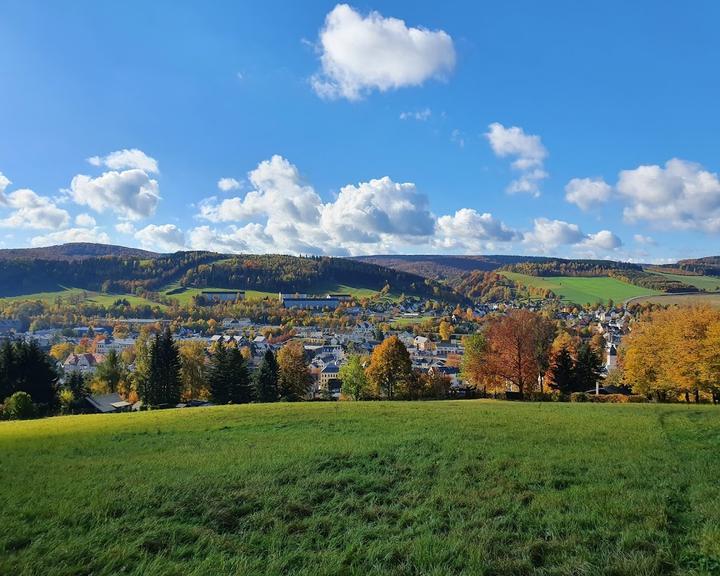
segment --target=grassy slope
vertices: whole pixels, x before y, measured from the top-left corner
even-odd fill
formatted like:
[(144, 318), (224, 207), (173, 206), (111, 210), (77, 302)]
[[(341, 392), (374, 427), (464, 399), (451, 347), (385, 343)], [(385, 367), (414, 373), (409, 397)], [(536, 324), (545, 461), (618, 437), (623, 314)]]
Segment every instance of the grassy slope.
[(685, 306), (702, 304), (716, 307), (720, 307), (720, 294), (716, 293), (696, 293), (694, 294), (678, 295), (674, 294), (670, 295), (661, 295), (637, 298), (632, 300), (633, 303), (652, 303), (664, 305), (681, 305)]
[(53, 303), (58, 297), (62, 297), (66, 302), (70, 296), (86, 294), (86, 301), (94, 302), (101, 305), (110, 306), (118, 299), (122, 298), (126, 299), (133, 305), (149, 305), (155, 307), (165, 308), (165, 306), (147, 299), (130, 294), (103, 294), (78, 288), (65, 288), (56, 291), (37, 293), (4, 298), (0, 297), (0, 301), (4, 300), (11, 301), (35, 301), (39, 300), (48, 303)]
[(705, 290), (709, 292), (714, 291), (720, 291), (720, 277), (710, 276), (703, 276), (683, 275), (659, 272), (653, 269), (652, 273), (661, 275), (677, 281), (697, 287), (698, 289)]
[(458, 401), (452, 402), (250, 405), (118, 415), (56, 418), (24, 423), (0, 423), (0, 574), (111, 574), (533, 574), (716, 574), (720, 566), (720, 501), (717, 497), (717, 479), (720, 475), (720, 420), (717, 408), (706, 406), (539, 404)]
[(661, 292), (632, 285), (613, 278), (605, 277), (590, 278), (586, 277), (539, 277), (509, 272), (503, 272), (504, 275), (517, 282), (524, 285), (550, 289), (564, 300), (578, 304), (594, 303), (600, 300), (605, 301), (611, 299), (618, 303), (633, 297), (660, 294)]

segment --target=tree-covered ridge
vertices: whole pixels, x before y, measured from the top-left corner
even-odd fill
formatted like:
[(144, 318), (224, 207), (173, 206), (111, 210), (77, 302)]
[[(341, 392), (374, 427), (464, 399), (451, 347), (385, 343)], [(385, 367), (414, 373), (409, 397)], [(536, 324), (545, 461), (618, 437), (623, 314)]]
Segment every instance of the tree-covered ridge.
[(116, 293), (132, 293), (139, 289), (148, 290), (155, 290), (181, 276), (189, 269), (221, 258), (217, 254), (206, 252), (179, 252), (174, 254), (161, 256), (154, 258), (124, 258), (113, 256), (94, 257), (78, 260), (16, 259), (0, 261), (0, 295), (8, 296), (56, 290), (61, 286), (71, 286), (89, 290)]
[(666, 266), (679, 269), (683, 271), (699, 274), (715, 276), (720, 276), (720, 256), (713, 256), (711, 257), (707, 257), (695, 259), (689, 259), (679, 260), (676, 264)]
[(456, 300), (461, 299), (453, 290), (420, 276), (351, 259), (326, 257), (298, 257), (283, 255), (240, 255), (226, 258), (188, 269), (180, 280), (181, 285), (189, 287), (211, 287), (306, 293), (315, 291), (338, 284), (381, 290), (386, 286), (394, 292)]

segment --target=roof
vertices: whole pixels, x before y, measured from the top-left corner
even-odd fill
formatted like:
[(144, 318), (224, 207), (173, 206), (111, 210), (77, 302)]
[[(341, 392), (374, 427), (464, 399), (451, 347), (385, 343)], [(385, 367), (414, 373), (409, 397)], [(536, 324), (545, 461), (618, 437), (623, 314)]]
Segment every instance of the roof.
[(130, 405), (129, 403), (124, 401), (118, 393), (109, 393), (111, 394), (97, 395), (92, 395), (87, 397), (88, 403), (95, 408), (98, 412), (105, 413), (113, 412), (119, 409)]

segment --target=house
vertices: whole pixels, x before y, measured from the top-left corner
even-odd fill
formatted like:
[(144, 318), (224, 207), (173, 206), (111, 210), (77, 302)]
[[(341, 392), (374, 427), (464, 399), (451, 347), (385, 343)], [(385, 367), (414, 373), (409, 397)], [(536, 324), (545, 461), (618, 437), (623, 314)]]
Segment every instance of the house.
[(101, 354), (86, 353), (78, 354), (73, 353), (69, 355), (63, 364), (63, 367), (66, 373), (73, 373), (78, 372), (82, 374), (91, 374), (95, 372), (99, 364), (104, 360), (104, 356)]
[(123, 339), (110, 338), (99, 342), (97, 345), (97, 350), (99, 354), (106, 355), (112, 350), (119, 354), (123, 352), (126, 349), (133, 347), (135, 344), (135, 340), (131, 338)]
[(86, 401), (91, 411), (99, 413), (109, 413), (130, 411), (132, 407), (132, 404), (126, 401), (117, 393), (111, 393), (109, 394), (87, 396)]
[(340, 303), (339, 298), (303, 296), (295, 297), (288, 297), (282, 294), (280, 295), (282, 304), (287, 308), (296, 308), (317, 310), (321, 310), (326, 308), (333, 309), (337, 308)]
[(415, 348), (421, 351), (426, 351), (430, 349), (432, 344), (429, 338), (421, 336), (415, 336), (413, 343)]

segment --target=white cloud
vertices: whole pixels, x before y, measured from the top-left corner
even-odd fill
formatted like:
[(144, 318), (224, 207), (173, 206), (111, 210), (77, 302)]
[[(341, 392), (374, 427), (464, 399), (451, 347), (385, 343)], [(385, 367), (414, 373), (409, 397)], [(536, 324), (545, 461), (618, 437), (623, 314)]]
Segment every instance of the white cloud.
[(4, 195), (4, 192), (11, 183), (11, 181), (0, 171), (0, 206), (5, 205), (7, 201)]
[(407, 236), (430, 236), (434, 231), (434, 218), (429, 210), (427, 197), (417, 191), (414, 183), (395, 183), (388, 176), (353, 185), (348, 185), (342, 188), (336, 201), (326, 204), (322, 209), (321, 227), (338, 243), (374, 243), (379, 241), (382, 235)]
[(32, 246), (39, 247), (74, 242), (81, 242), (109, 244), (111, 242), (110, 238), (107, 234), (96, 227), (88, 228), (71, 228), (38, 236), (32, 237), (31, 242)]
[(91, 215), (84, 213), (80, 213), (75, 218), (75, 224), (80, 227), (85, 228), (92, 228), (96, 226), (96, 221)]
[(622, 242), (619, 237), (609, 230), (601, 230), (600, 232), (588, 234), (587, 238), (581, 242), (581, 247), (593, 250), (594, 251), (601, 251), (610, 252), (622, 246)]
[(652, 246), (656, 245), (656, 241), (652, 237), (639, 234), (635, 234), (633, 238), (636, 243), (642, 245)]
[(477, 250), (494, 249), (497, 243), (507, 243), (519, 238), (518, 232), (508, 227), (489, 213), (479, 213), (473, 209), (464, 208), (457, 211), (452, 215), (445, 215), (438, 218), (435, 243), (439, 248), (452, 249), (459, 248)]
[(184, 233), (175, 224), (166, 224), (160, 225), (150, 224), (144, 228), (135, 232), (134, 236), (141, 244), (145, 249), (163, 252), (172, 252), (185, 249), (185, 242)]
[(522, 128), (514, 126), (508, 128), (496, 122), (489, 125), (489, 131), (485, 134), (495, 154), (500, 158), (510, 157), (515, 159), (511, 163), (512, 168), (520, 172), (520, 176), (509, 185), (507, 189), (508, 193), (528, 193), (539, 197), (539, 182), (549, 176), (544, 169), (544, 161), (548, 154), (546, 149), (543, 145), (539, 136), (526, 134)]
[(123, 221), (116, 224), (115, 229), (119, 232), (123, 234), (130, 235), (134, 235), (136, 231), (135, 227), (132, 223), (127, 221)]
[(141, 169), (135, 168), (120, 172), (114, 171), (109, 171), (96, 178), (81, 174), (74, 177), (68, 192), (73, 200), (78, 204), (85, 205), (98, 212), (111, 211), (124, 218), (135, 220), (153, 215), (160, 199), (158, 182)]
[(428, 107), (418, 111), (410, 112), (401, 112), (399, 118), (402, 120), (410, 120), (425, 121), (429, 119), (432, 115), (432, 111)]
[(222, 192), (229, 192), (235, 190), (241, 189), (241, 182), (234, 178), (228, 177), (218, 179), (217, 186)]
[(432, 78), (445, 78), (453, 70), (456, 58), (452, 38), (444, 31), (433, 31), (423, 28), (408, 27), (402, 19), (386, 18), (377, 12), (372, 12), (365, 17), (348, 5), (340, 4), (328, 13), (319, 37), (321, 69), (311, 80), (316, 93), (322, 97), (356, 100), (373, 90), (385, 91), (407, 86), (417, 86)]
[(597, 233), (585, 234), (577, 224), (573, 224), (560, 220), (550, 220), (546, 218), (536, 218), (534, 222), (533, 230), (524, 234), (523, 243), (528, 246), (530, 251), (540, 253), (548, 253), (562, 246), (570, 246), (575, 250), (580, 251), (589, 256), (593, 257), (615, 251), (622, 246), (622, 240), (610, 230), (602, 230)]
[(113, 170), (138, 169), (150, 174), (155, 174), (159, 173), (158, 164), (156, 160), (138, 149), (123, 149), (111, 153), (104, 157), (96, 156), (88, 158), (88, 162), (94, 166), (105, 166)]
[(453, 129), (451, 133), (451, 137), (450, 138), (451, 142), (456, 143), (460, 148), (464, 148), (465, 144), (465, 139), (462, 133), (459, 129)]
[(575, 204), (585, 212), (597, 204), (603, 203), (610, 199), (612, 192), (612, 188), (601, 178), (573, 178), (565, 187), (565, 197), (568, 202)]
[(40, 196), (30, 189), (19, 189), (7, 195), (5, 199), (5, 205), (14, 210), (8, 217), (0, 220), (0, 227), (42, 229), (62, 228), (68, 225), (70, 221), (70, 216), (66, 210), (57, 207), (49, 197)]
[(699, 164), (678, 159), (671, 159), (662, 167), (658, 165), (644, 165), (632, 170), (620, 171), (617, 187), (618, 192), (630, 203), (624, 210), (625, 219), (631, 222), (642, 220), (659, 225), (679, 229), (695, 229), (713, 233), (720, 232), (720, 181), (717, 174), (704, 170)]
[(223, 253), (240, 253), (244, 252), (253, 253), (272, 251), (274, 246), (272, 238), (265, 233), (264, 228), (261, 224), (252, 223), (242, 227), (230, 226), (226, 231), (220, 231), (205, 225), (197, 227), (189, 231), (189, 246), (196, 250), (205, 250)]

